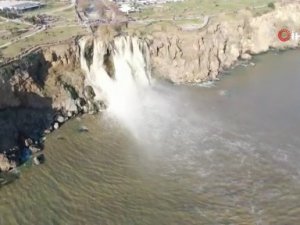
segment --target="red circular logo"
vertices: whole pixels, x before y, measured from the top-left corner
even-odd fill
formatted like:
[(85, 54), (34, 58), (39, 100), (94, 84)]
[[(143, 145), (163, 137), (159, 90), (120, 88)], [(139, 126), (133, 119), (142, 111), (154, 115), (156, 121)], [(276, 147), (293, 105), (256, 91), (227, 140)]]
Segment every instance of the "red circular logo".
[(287, 29), (281, 29), (278, 33), (278, 37), (280, 41), (285, 42), (290, 40), (291, 38), (291, 32)]

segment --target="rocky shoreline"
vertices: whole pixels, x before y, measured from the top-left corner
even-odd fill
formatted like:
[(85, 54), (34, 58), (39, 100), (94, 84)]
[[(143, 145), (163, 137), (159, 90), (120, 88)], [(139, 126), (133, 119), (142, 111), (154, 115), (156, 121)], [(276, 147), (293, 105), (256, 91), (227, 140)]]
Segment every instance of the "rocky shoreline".
[(6, 97), (0, 99), (0, 124), (2, 128), (0, 131), (0, 173), (12, 171), (17, 167), (25, 163), (35, 155), (43, 150), (43, 143), (47, 134), (57, 129), (67, 121), (77, 116), (84, 114), (94, 114), (105, 109), (103, 102), (94, 99), (95, 95), (93, 89), (89, 86), (84, 85), (84, 77), (80, 68), (80, 64), (78, 54), (78, 48), (74, 45), (64, 45), (48, 48), (36, 53), (27, 56), (2, 67), (0, 70), (0, 95)]
[[(4, 132), (0, 132), (1, 139), (6, 141), (0, 141), (1, 145), (6, 147), (1, 149), (0, 156), (0, 173), (18, 173), (16, 169), (29, 161), (34, 164), (37, 165), (44, 163), (45, 159), (43, 152), (44, 148), (44, 141), (46, 140), (46, 136), (52, 132), (58, 129), (69, 120), (84, 114), (96, 114), (106, 109), (104, 104), (98, 102), (94, 102), (88, 96), (88, 102), (84, 99), (77, 99), (77, 111), (68, 111), (44, 109), (22, 108), (11, 108), (0, 111), (0, 123)], [(0, 175), (0, 188), (2, 182), (6, 183), (6, 179), (2, 180)], [(87, 131), (87, 129), (83, 127), (80, 131)], [(90, 89), (85, 91), (90, 94), (94, 92), (89, 92)]]
[[(86, 113), (93, 114), (106, 109), (106, 104), (98, 99), (92, 87), (87, 84), (86, 75), (81, 68), (80, 56), (82, 51), (85, 57), (93, 58), (92, 52), (93, 42), (84, 49), (80, 50), (79, 44), (75, 41), (45, 48), (5, 65), (0, 68), (0, 96), (6, 96), (0, 99), (0, 124), (3, 128), (0, 132), (0, 173), (7, 172), (24, 163), (21, 156), (28, 154), (32, 155), (42, 150), (46, 134), (57, 129), (70, 119)], [(234, 65), (238, 60), (250, 60), (252, 55), (262, 53), (272, 49), (287, 49), (299, 46), (300, 41), (292, 40), (284, 43), (278, 40), (277, 31), (286, 26), (295, 31), (300, 30), (300, 2), (277, 6), (275, 10), (260, 16), (254, 16), (248, 9), (237, 12), (233, 19), (221, 15), (209, 23), (206, 28), (200, 31), (184, 31), (170, 26), (166, 31), (158, 27), (155, 31), (137, 36), (148, 44), (150, 54), (151, 70), (154, 77), (168, 80), (174, 83), (197, 83), (217, 79), (220, 73)], [(111, 74), (114, 69), (110, 57), (110, 49), (106, 49), (103, 60), (108, 74)], [(129, 35), (125, 28), (113, 34), (114, 36)], [(110, 45), (106, 44), (102, 46), (113, 46), (113, 41)]]

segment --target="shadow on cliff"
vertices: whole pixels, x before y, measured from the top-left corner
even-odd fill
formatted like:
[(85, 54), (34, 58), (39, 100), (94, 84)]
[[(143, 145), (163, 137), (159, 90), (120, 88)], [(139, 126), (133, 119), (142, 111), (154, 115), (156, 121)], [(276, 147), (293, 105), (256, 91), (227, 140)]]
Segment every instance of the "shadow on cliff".
[(20, 104), (16, 107), (10, 107), (0, 110), (0, 152), (11, 149), (18, 144), (18, 134), (21, 133), (36, 140), (43, 134), (44, 130), (50, 127), (55, 112), (52, 108), (52, 102), (51, 98), (42, 97), (34, 93), (17, 93), (20, 97)]
[(4, 77), (8, 80), (12, 77), (18, 74), (27, 77), (25, 78), (30, 77), (33, 81), (38, 87), (43, 88), (48, 74), (49, 68), (51, 68), (51, 63), (46, 60), (44, 55), (43, 52), (39, 52), (28, 55), (24, 58), (21, 59), (11, 63), (7, 65), (3, 65), (0, 69), (0, 76)]
[(27, 69), (29, 75), (37, 85), (41, 88), (43, 88), (45, 84), (45, 81), (47, 77), (49, 68), (51, 67), (51, 63), (46, 60), (43, 53), (41, 52), (36, 54), (28, 57), (30, 57), (30, 58), (27, 63), (29, 63), (29, 65), (22, 65), (26, 67), (20, 69)]

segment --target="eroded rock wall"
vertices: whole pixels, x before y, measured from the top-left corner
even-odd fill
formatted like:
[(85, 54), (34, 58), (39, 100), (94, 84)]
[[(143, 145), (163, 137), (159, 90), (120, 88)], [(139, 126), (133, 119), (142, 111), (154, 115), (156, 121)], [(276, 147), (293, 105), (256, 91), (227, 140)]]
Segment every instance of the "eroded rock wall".
[(242, 58), (247, 59), (251, 58), (251, 54), (256, 54), (265, 52), (272, 48), (280, 49), (291, 48), (298, 46), (300, 42), (291, 40), (287, 42), (281, 42), (277, 36), (278, 31), (283, 28), (287, 28), (291, 31), (298, 31), (300, 34), (300, 2), (284, 5), (278, 5), (275, 10), (260, 16), (254, 16), (250, 11), (244, 10), (237, 13), (239, 15), (220, 15), (213, 17), (208, 25), (200, 31), (183, 31), (179, 29), (174, 29), (168, 32), (158, 31), (154, 32), (148, 37), (150, 46), (153, 71), (155, 75), (172, 81), (176, 83), (198, 82), (216, 79), (219, 73), (232, 65), (238, 60)]
[[(260, 16), (254, 16), (250, 11), (244, 10), (235, 15), (224, 14), (211, 18), (209, 24), (200, 30), (190, 31), (185, 31), (172, 27), (165, 30), (157, 30), (139, 37), (147, 42), (150, 50), (152, 75), (160, 78), (164, 78), (176, 83), (199, 82), (216, 79), (222, 70), (231, 67), (238, 59), (250, 59), (252, 54), (256, 54), (267, 51), (272, 48), (283, 49), (299, 46), (299, 41), (280, 42), (276, 33), (282, 28), (300, 32), (300, 2), (283, 5), (278, 5), (275, 10)], [(38, 124), (44, 124), (44, 128), (49, 127), (55, 112), (65, 113), (69, 117), (75, 115), (81, 110), (87, 112), (102, 105), (94, 100), (95, 94), (92, 86), (86, 87), (86, 74), (82, 71), (80, 63), (80, 48), (76, 42), (45, 48), (4, 66), (0, 67), (0, 125), (6, 129), (0, 130), (0, 153), (4, 146), (13, 145), (14, 141), (7, 143), (7, 130), (12, 127), (9, 137), (15, 137), (18, 131), (30, 132)], [(104, 65), (108, 75), (113, 77), (114, 72), (112, 62), (107, 56)], [(83, 54), (88, 54), (91, 60), (95, 54), (88, 47)], [(30, 109), (28, 113), (22, 113), (23, 111), (9, 111), (20, 108), (26, 112)], [(122, 34), (113, 32), (113, 37)], [(7, 117), (11, 120), (8, 124)], [(15, 116), (10, 116), (13, 112)], [(36, 122), (40, 120), (45, 122)]]
[(70, 91), (66, 86), (70, 86), (79, 93), (82, 90), (84, 77), (80, 69), (78, 69), (78, 48), (74, 45), (61, 45), (63, 46), (58, 46), (46, 48), (38, 52), (29, 55), (4, 67), (0, 68), (0, 110), (9, 107), (21, 107), (44, 108), (61, 108), (64, 106), (64, 102), (72, 98)]
[(84, 81), (85, 77), (80, 68), (79, 57), (79, 48), (73, 43), (69, 44), (61, 45), (45, 48), (4, 66), (0, 67), (0, 125), (2, 129), (0, 131), (0, 153), (5, 151), (9, 152), (17, 145), (20, 134), (33, 138), (36, 140), (47, 130), (51, 130), (55, 126), (64, 122), (64, 121), (55, 122), (58, 115), (63, 115), (63, 120), (71, 117), (82, 111), (86, 101), (84, 95)]

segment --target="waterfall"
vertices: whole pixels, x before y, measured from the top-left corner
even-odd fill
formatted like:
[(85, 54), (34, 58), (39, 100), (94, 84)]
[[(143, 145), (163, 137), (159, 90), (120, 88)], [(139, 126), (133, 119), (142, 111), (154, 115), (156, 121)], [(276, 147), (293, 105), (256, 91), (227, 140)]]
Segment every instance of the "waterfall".
[(80, 56), (81, 66), (86, 75), (86, 85), (92, 86), (96, 95), (95, 99), (105, 101), (108, 107), (107, 111), (113, 113), (122, 118), (129, 116), (133, 113), (141, 100), (140, 97), (144, 89), (149, 86), (151, 81), (150, 62), (150, 55), (147, 43), (137, 37), (123, 36), (118, 36), (108, 43), (106, 43), (99, 38), (92, 38), (84, 37), (79, 41), (80, 49)]

